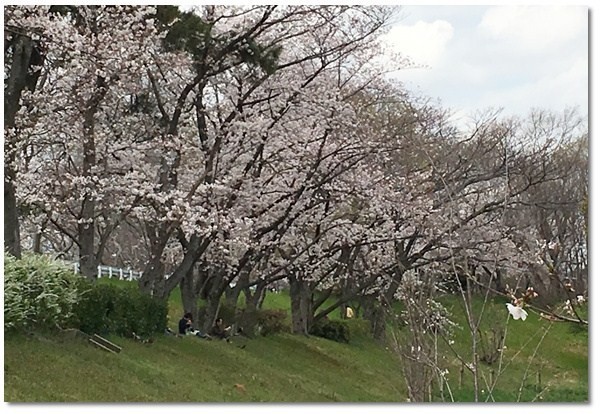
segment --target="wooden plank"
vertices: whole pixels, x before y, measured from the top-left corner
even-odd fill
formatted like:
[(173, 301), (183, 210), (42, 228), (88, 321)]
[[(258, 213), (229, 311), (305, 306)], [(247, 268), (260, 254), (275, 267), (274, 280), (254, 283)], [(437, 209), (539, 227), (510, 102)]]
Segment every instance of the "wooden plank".
[(109, 348), (98, 342), (93, 338), (90, 338), (89, 341), (90, 343), (98, 348), (99, 348), (108, 352), (115, 353), (117, 353), (116, 352)]
[(97, 334), (94, 334), (92, 338), (97, 342), (108, 348), (112, 350), (113, 352), (118, 353), (120, 352), (122, 348)]

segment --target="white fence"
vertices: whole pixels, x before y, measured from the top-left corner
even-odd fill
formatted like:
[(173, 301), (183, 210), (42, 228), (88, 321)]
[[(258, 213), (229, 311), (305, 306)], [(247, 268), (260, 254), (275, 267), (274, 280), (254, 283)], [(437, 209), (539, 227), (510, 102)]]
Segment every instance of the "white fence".
[[(117, 278), (121, 280), (127, 280), (131, 281), (140, 279), (142, 275), (142, 272), (138, 272), (133, 270), (101, 265), (97, 266), (97, 277), (100, 278), (102, 277)], [(72, 263), (75, 273), (79, 273), (79, 263)]]

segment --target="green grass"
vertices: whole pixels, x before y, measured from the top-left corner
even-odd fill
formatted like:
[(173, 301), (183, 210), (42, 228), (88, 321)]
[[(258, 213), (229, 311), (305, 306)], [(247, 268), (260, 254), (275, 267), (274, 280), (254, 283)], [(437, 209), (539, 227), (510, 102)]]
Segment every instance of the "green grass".
[[(525, 321), (517, 320), (508, 317), (504, 299), (498, 298), (487, 303), (481, 326), (481, 332), (489, 332), (494, 328), (502, 331), (506, 327), (505, 348), (502, 359), (501, 373), (493, 390), (491, 401), (501, 402), (528, 401), (588, 401), (588, 330), (573, 329), (574, 324), (551, 322), (531, 312)], [(455, 297), (449, 297), (441, 300), (461, 326), (455, 331), (453, 348), (465, 361), (471, 361), (471, 337), (462, 301)], [(453, 396), (455, 401), (473, 401), (472, 380), (465, 369), (463, 387), (458, 387), (461, 363), (458, 358), (449, 351), (447, 346), (441, 346), (450, 375), (450, 381), (454, 386)], [(490, 366), (484, 363), (479, 364), (483, 374), (490, 384), (492, 379), (498, 376), (499, 365), (498, 361)], [(473, 304), (474, 314), (478, 317), (483, 301), (477, 298)], [(486, 399), (487, 395), (484, 391), (481, 396)]]
[(374, 344), (344, 345), (323, 339), (285, 334), (245, 341), (245, 349), (220, 341), (207, 341), (192, 337), (160, 337), (152, 345), (145, 345), (121, 338), (110, 338), (124, 349), (120, 354), (109, 354), (76, 340), (63, 341), (58, 337), (9, 336), (5, 338), (5, 401), (31, 401), (162, 402), (193, 401), (204, 402), (273, 401), (398, 401), (404, 393), (398, 363), (388, 352)]
[[(406, 402), (407, 394), (399, 357), (388, 348), (370, 339), (365, 324), (352, 319), (350, 344), (341, 344), (320, 338), (282, 334), (250, 340), (239, 338), (232, 344), (189, 337), (182, 338), (158, 336), (153, 344), (142, 344), (125, 338), (111, 337), (124, 350), (119, 354), (109, 354), (92, 347), (82, 340), (46, 334), (24, 335), (5, 335), (5, 401), (176, 402), (190, 401), (199, 402), (362, 402)], [(581, 401), (588, 401), (588, 331), (577, 331), (564, 324), (554, 323), (540, 345), (524, 382), (522, 380), (532, 355), (548, 322), (531, 315), (525, 322), (509, 320), (504, 359), (505, 372), (501, 375), (493, 394), (495, 401), (516, 401), (522, 382), (521, 401)], [(442, 365), (448, 368), (454, 401), (474, 401), (470, 377), (465, 371), (463, 383), (459, 386), (459, 361), (446, 348), (443, 352)], [(503, 302), (493, 304), (484, 321), (484, 330), (497, 323), (504, 325), (507, 315)], [(469, 358), (469, 334), (465, 327), (456, 332), (454, 346), (458, 353)], [(267, 295), (265, 308), (289, 308), (289, 297), (285, 293)], [(177, 290), (170, 298), (170, 325), (173, 329), (181, 313), (181, 301)], [(444, 301), (459, 323), (464, 324), (460, 303), (455, 297)], [(481, 363), (484, 375), (489, 375), (491, 369)], [(543, 391), (538, 388), (537, 378), (540, 372)]]

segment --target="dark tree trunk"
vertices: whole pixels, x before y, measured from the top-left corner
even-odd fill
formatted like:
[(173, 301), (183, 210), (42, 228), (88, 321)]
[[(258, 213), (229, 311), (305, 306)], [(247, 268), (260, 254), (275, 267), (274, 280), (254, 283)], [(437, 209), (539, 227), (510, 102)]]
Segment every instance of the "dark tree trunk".
[(225, 293), (225, 304), (232, 308), (236, 308), (237, 306), (238, 299), (244, 288), (244, 286), (248, 284), (249, 280), (249, 272), (242, 272), (236, 283), (234, 287), (226, 286)]
[(217, 319), (221, 301), (227, 284), (227, 279), (224, 275), (220, 275), (213, 279), (210, 288), (207, 293), (206, 300), (206, 305), (203, 317), (202, 328), (206, 333), (211, 329)]
[(224, 294), (225, 296), (225, 300), (224, 302), (226, 306), (231, 308), (235, 308), (237, 307), (237, 303), (241, 292), (241, 289), (239, 289), (237, 283), (236, 286), (230, 287), (231, 286), (226, 286)]
[[(95, 233), (93, 223), (87, 222), (78, 224), (78, 239), (80, 244), (79, 255), (80, 273), (90, 279), (95, 279), (97, 276), (97, 264), (95, 259), (94, 248)], [(92, 220), (95, 202), (86, 198), (84, 201), (84, 205), (81, 216), (90, 217), (89, 220)]]
[(246, 307), (254, 310), (257, 310), (261, 308), (266, 295), (266, 284), (263, 280), (255, 285), (254, 292), (249, 288), (245, 288), (244, 291)]
[(210, 238), (200, 238), (199, 236), (193, 235), (184, 250), (184, 257), (172, 274), (166, 280), (164, 265), (161, 259), (162, 254), (169, 238), (168, 233), (164, 229), (160, 229), (160, 235), (156, 234), (155, 229), (149, 227), (149, 233), (152, 246), (150, 258), (144, 270), (143, 275), (139, 283), (141, 290), (150, 293), (155, 296), (165, 299), (169, 296), (172, 291), (182, 280), (189, 273), (193, 274), (193, 268), (207, 248), (211, 240)]
[(386, 337), (386, 331), (385, 310), (381, 303), (377, 299), (375, 296), (370, 295), (368, 296), (363, 296), (362, 301), (361, 299), (363, 310), (363, 317), (370, 322), (370, 330), (373, 338), (379, 341), (384, 341)]
[(257, 309), (261, 309), (265, 300), (267, 292), (267, 287), (265, 283), (257, 284), (257, 288), (254, 295), (253, 300), (255, 303)]
[(292, 333), (299, 334), (308, 335), (312, 319), (311, 293), (307, 282), (294, 276), (289, 276), (290, 288), (291, 309), (292, 323)]
[(7, 157), (5, 161), (4, 175), (4, 234), (5, 248), (8, 253), (18, 258), (22, 257), (21, 256), (20, 229), (19, 222), (19, 217), (15, 192), (15, 188), (13, 183), (15, 178), (15, 173), (12, 166), (5, 166), (12, 163), (11, 157)]
[[(15, 163), (16, 157), (16, 140), (15, 131), (8, 132), (14, 128), (16, 115), (21, 106), (20, 99), (23, 91), (28, 84), (28, 73), (34, 48), (32, 40), (24, 35), (15, 35), (12, 41), (12, 59), (8, 75), (6, 79), (4, 97), (4, 124), (5, 140), (4, 154), (5, 158), (4, 171), (4, 236), (5, 248), (12, 256), (21, 257), (21, 244), (20, 239), (19, 216), (14, 181), (16, 177)], [(5, 59), (7, 51), (5, 46)]]
[[(167, 298), (172, 291), (181, 281), (185, 277), (189, 275), (193, 280), (194, 276), (193, 268), (198, 262), (203, 253), (205, 252), (210, 242), (210, 238), (203, 239), (196, 235), (193, 235), (190, 240), (185, 250), (184, 256), (181, 262), (172, 274), (165, 281), (163, 294), (162, 298)], [(198, 290), (195, 286), (195, 283), (191, 283), (192, 291), (197, 298)]]
[[(96, 201), (91, 193), (93, 191), (89, 189), (83, 200), (80, 215), (80, 222), (78, 226), (79, 257), (80, 265), (80, 272), (89, 279), (95, 279), (97, 276), (97, 265), (95, 250), (95, 213)], [(83, 122), (83, 151), (82, 174), (85, 177), (93, 177), (92, 170), (96, 164), (95, 129), (95, 116), (98, 110), (100, 104), (106, 95), (108, 90), (108, 86), (104, 77), (98, 76), (96, 82), (94, 93), (86, 105)]]
[(237, 327), (241, 328), (246, 335), (253, 336), (259, 320), (259, 316), (258, 311), (262, 305), (266, 291), (266, 283), (263, 282), (258, 284), (253, 292), (248, 288), (244, 288), (243, 291), (245, 298), (245, 308), (236, 310), (236, 318), (235, 318)]
[(200, 329), (204, 332), (209, 332), (218, 316), (218, 314), (220, 307), (220, 302), (221, 296), (214, 295), (210, 295), (206, 301), (206, 306), (204, 310), (202, 321), (198, 325)]
[(502, 274), (502, 273), (501, 269), (496, 269), (495, 274), (495, 280), (494, 278), (495, 286), (495, 290), (498, 292), (503, 292), (505, 288), (503, 285)]
[(384, 298), (386, 302), (391, 306), (394, 300), (394, 296), (396, 293), (403, 279), (404, 271), (397, 267), (393, 270), (392, 279), (390, 285), (384, 294)]
[[(78, 225), (79, 259), (80, 265), (80, 272), (89, 279), (95, 279), (97, 276), (97, 267), (95, 251), (95, 230), (94, 226), (95, 218), (95, 206), (96, 202), (91, 195), (87, 194), (84, 198), (82, 205), (80, 217), (81, 221)], [(96, 161), (94, 135), (94, 118), (95, 109), (90, 109), (86, 115), (86, 120), (84, 121), (83, 168), (83, 176), (90, 176), (92, 167), (94, 166)]]
[(32, 249), (35, 254), (41, 254), (42, 252), (41, 244), (42, 242), (42, 232), (38, 232), (34, 234), (33, 244)]
[(180, 290), (183, 308), (183, 313), (187, 312), (191, 312), (193, 316), (194, 321), (198, 320), (199, 316), (198, 311), (197, 301), (198, 297), (196, 284), (197, 282), (193, 269), (181, 279), (180, 286)]
[[(162, 253), (163, 248), (160, 246), (153, 246), (151, 249), (151, 253), (150, 258), (143, 271), (143, 274), (138, 283), (141, 291), (153, 295), (156, 289), (155, 285), (159, 284), (161, 279), (164, 279), (165, 269), (164, 265), (161, 259), (162, 254), (158, 254), (156, 252), (160, 249)], [(164, 244), (166, 246), (166, 240)]]

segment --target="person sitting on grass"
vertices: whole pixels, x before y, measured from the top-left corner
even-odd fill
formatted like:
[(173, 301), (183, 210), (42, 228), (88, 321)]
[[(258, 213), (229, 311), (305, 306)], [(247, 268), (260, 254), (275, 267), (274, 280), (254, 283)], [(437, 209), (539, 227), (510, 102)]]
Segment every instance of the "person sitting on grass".
[(212, 336), (229, 341), (231, 326), (225, 327), (224, 326), (223, 319), (221, 318), (217, 318), (210, 332), (211, 336)]
[(210, 339), (209, 335), (204, 334), (200, 331), (193, 328), (192, 313), (187, 311), (183, 316), (178, 325), (178, 329), (179, 335), (194, 335), (203, 338)]

